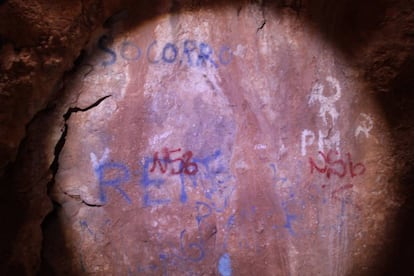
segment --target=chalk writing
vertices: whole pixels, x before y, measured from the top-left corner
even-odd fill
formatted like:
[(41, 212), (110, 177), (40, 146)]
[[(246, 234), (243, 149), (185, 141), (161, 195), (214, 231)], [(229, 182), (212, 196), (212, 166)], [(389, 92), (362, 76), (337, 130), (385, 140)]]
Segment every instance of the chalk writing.
[(227, 207), (231, 196), (235, 189), (235, 186), (227, 184), (233, 177), (228, 166), (222, 163), (221, 157), (222, 155), (221, 150), (217, 150), (211, 155), (201, 158), (194, 158), (193, 161), (200, 165), (200, 173), (195, 176), (192, 176), (193, 186), (201, 185), (205, 197), (216, 212), (223, 212)]
[(369, 133), (372, 129), (374, 124), (372, 119), (370, 115), (364, 113), (360, 113), (361, 117), (363, 117), (363, 119), (358, 127), (356, 128), (355, 133), (355, 137), (357, 137), (362, 133), (364, 134), (366, 138), (369, 138)]
[(108, 158), (109, 152), (106, 148), (103, 155), (98, 162), (96, 155), (92, 152), (90, 155), (94, 171), (98, 179), (99, 187), (100, 200), (103, 204), (107, 202), (107, 196), (105, 190), (107, 187), (111, 187), (121, 194), (124, 199), (131, 205), (131, 200), (125, 191), (121, 188), (121, 184), (128, 182), (130, 178), (130, 174), (128, 168), (124, 164), (120, 163), (106, 161)]
[(338, 131), (333, 132), (330, 128), (325, 135), (320, 129), (319, 132), (318, 147), (319, 151), (323, 151), (326, 149), (335, 149), (338, 154), (340, 154), (340, 132)]
[(222, 46), (219, 52), (219, 60), (222, 65), (228, 65), (232, 60), (232, 53), (230, 47), (226, 46)]
[[(193, 66), (202, 67), (210, 66), (217, 69), (220, 65), (227, 65), (231, 63), (233, 56), (231, 48), (225, 45), (220, 47), (219, 52), (214, 52), (213, 48), (208, 43), (202, 42), (198, 42), (194, 40), (186, 40), (182, 43), (176, 43), (168, 42), (163, 45), (159, 45), (158, 41), (154, 40), (146, 48), (145, 54), (148, 62), (151, 64), (157, 64), (161, 63), (166, 64), (170, 64), (177, 63), (182, 64), (186, 61), (187, 65), (191, 67)], [(137, 44), (131, 41), (123, 41), (119, 48), (119, 54), (125, 61), (138, 61), (141, 57), (143, 52)], [(118, 56), (116, 50), (112, 49), (108, 46), (113, 39), (106, 35), (102, 35), (98, 41), (98, 48), (109, 55), (110, 59), (103, 61), (101, 66), (108, 66), (116, 63)]]
[(216, 63), (212, 58), (213, 51), (209, 45), (205, 43), (200, 43), (200, 49), (197, 61), (197, 66), (206, 65), (207, 62), (210, 62), (213, 66), (217, 68), (218, 67)]
[(361, 206), (359, 204), (355, 203), (351, 196), (350, 192), (352, 192), (352, 188), (355, 186), (349, 183), (347, 184), (342, 186), (334, 190), (331, 194), (331, 198), (334, 200), (339, 201), (343, 204), (351, 205), (355, 207), (356, 209), (361, 210)]
[(285, 227), (291, 235), (295, 235), (295, 231), (293, 229), (292, 221), (296, 220), (297, 218), (297, 216), (296, 215), (291, 213), (288, 208), (288, 203), (287, 201), (283, 201), (281, 204), (283, 210), (285, 215), (285, 224), (283, 225), (284, 229)]
[(235, 220), (236, 214), (232, 214), (228, 219), (226, 223), (225, 230), (225, 234), (223, 242), (223, 249), (226, 250), (227, 250), (228, 239), (230, 231), (235, 225)]
[[(278, 192), (282, 188), (286, 190), (287, 187), (287, 192), (285, 196), (280, 199), (281, 194), (278, 193), (276, 196), (281, 201), (280, 204), (285, 217), (285, 222), (282, 227), (288, 230), (289, 234), (293, 236), (296, 234), (293, 228), (292, 222), (297, 219), (297, 215), (293, 214), (290, 210), (289, 206), (291, 205), (290, 202), (297, 202), (295, 195), (294, 189), (298, 181), (294, 182), (290, 182), (287, 177), (284, 177), (279, 173), (275, 164), (271, 162), (270, 166), (273, 172), (273, 181)], [(277, 229), (281, 226), (278, 225), (273, 225), (273, 229)]]
[(306, 149), (306, 147), (312, 145), (315, 139), (315, 135), (313, 131), (305, 129), (305, 130), (302, 131), (301, 140), (301, 152), (302, 156), (305, 156), (307, 152)]
[[(318, 135), (318, 147), (319, 151), (323, 151), (326, 149), (335, 149), (339, 154), (340, 150), (340, 133), (341, 132), (337, 131), (334, 132), (330, 129), (326, 134), (319, 130)], [(301, 153), (304, 157), (307, 153), (307, 147), (313, 145), (314, 141), (315, 141), (316, 135), (313, 131), (306, 129), (302, 131), (301, 140)]]
[(203, 202), (198, 201), (194, 204), (196, 205), (197, 215), (196, 217), (197, 225), (200, 226), (202, 221), (208, 217), (212, 214), (212, 208), (208, 204)]
[(197, 48), (196, 43), (194, 40), (188, 40), (184, 41), (184, 53), (187, 57), (187, 61), (190, 66), (194, 65), (191, 57), (191, 53)]
[[(187, 203), (188, 197), (186, 186), (191, 185), (193, 189), (201, 189), (202, 195), (206, 198), (206, 202), (197, 201), (199, 205), (217, 212), (223, 212), (228, 205), (229, 199), (235, 188), (227, 182), (233, 177), (229, 171), (229, 167), (222, 164), (222, 155), (219, 149), (212, 154), (202, 158), (193, 158), (193, 151), (184, 151), (180, 148), (172, 149), (164, 148), (159, 152), (155, 152), (152, 157), (147, 157), (143, 159), (142, 170), (139, 182), (143, 190), (143, 202), (144, 206), (148, 206), (163, 205), (171, 203), (172, 199), (168, 197), (168, 193), (160, 192), (162, 188), (168, 182), (174, 181), (173, 176), (177, 176), (176, 180), (180, 185), (180, 194), (179, 199), (181, 203)], [(132, 203), (131, 199), (123, 188), (123, 185), (131, 182), (134, 175), (126, 164), (108, 160), (109, 150), (105, 149), (103, 156), (99, 160), (94, 153), (90, 154), (91, 161), (94, 172), (98, 180), (100, 201), (106, 204), (108, 189), (113, 189), (121, 195), (128, 204)], [(165, 177), (167, 174), (171, 176), (171, 181)], [(200, 215), (199, 224), (204, 216)]]
[[(183, 164), (187, 161), (188, 173), (186, 174), (182, 164), (179, 168), (183, 172), (179, 174), (180, 180), (180, 201), (186, 204), (188, 197), (185, 186), (191, 184), (193, 188), (200, 188), (203, 192), (204, 197), (207, 199), (209, 207), (218, 212), (223, 212), (228, 205), (229, 198), (234, 191), (235, 187), (231, 185), (227, 185), (228, 181), (232, 178), (231, 174), (228, 170), (228, 166), (224, 166), (220, 161), (221, 151), (219, 149), (211, 155), (201, 158), (193, 158), (193, 162), (189, 162), (192, 155), (188, 154), (182, 161), (178, 160)], [(165, 182), (165, 178), (150, 178), (150, 171), (158, 167), (162, 174), (167, 172), (166, 161), (154, 155), (155, 158), (146, 158), (145, 161), (141, 181), (145, 189), (144, 201), (146, 206), (162, 205), (172, 201), (168, 199), (152, 200), (151, 198), (149, 188), (156, 188), (160, 189)], [(150, 164), (152, 164), (152, 168), (149, 169)], [(164, 151), (164, 156), (167, 154)], [(157, 166), (154, 168), (154, 163)]]
[(141, 55), (141, 51), (139, 47), (133, 43), (131, 42), (126, 41), (121, 44), (120, 53), (122, 58), (128, 61), (132, 61), (137, 60), (139, 59)]
[(277, 185), (279, 181), (283, 181), (281, 182), (283, 183), (287, 181), (287, 178), (285, 177), (281, 177), (278, 175), (276, 165), (272, 163), (273, 164), (270, 164), (271, 169), (272, 167), (273, 173), (273, 178), (272, 178), (275, 182)]
[(188, 247), (185, 247), (184, 234), (185, 236), (186, 230), (182, 230), (180, 234), (180, 255), (176, 255), (180, 258), (194, 262), (199, 262), (204, 259), (205, 255), (204, 247), (203, 247), (202, 243), (200, 243), (192, 242), (188, 244)]
[[(150, 273), (154, 273), (158, 271), (160, 269), (159, 266), (158, 266), (154, 264), (151, 264), (147, 265), (137, 266), (137, 272), (138, 274), (143, 273), (141, 274), (148, 275)], [(132, 275), (132, 271), (129, 270), (129, 274)]]
[(325, 96), (323, 93), (325, 88), (323, 84), (317, 83), (313, 86), (309, 100), (308, 104), (313, 104), (318, 101), (320, 104), (319, 116), (321, 117), (325, 125), (329, 124), (328, 123), (328, 115), (330, 116), (332, 125), (334, 125), (339, 115), (339, 114), (335, 107), (335, 103), (340, 99), (341, 95), (341, 88), (339, 84), (338, 80), (330, 76), (326, 77), (326, 81), (332, 85), (336, 91), (333, 95), (329, 96)]
[(206, 249), (204, 245), (205, 241), (198, 232), (195, 238), (196, 241), (192, 240), (186, 229), (179, 232), (179, 239), (178, 246), (171, 242), (166, 242), (166, 247), (163, 246), (163, 249), (160, 249), (159, 258), (159, 262), (154, 262), (144, 265), (138, 265), (136, 270), (138, 274), (142, 274), (146, 275), (150, 274), (163, 275), (169, 275), (171, 270), (181, 273), (178, 275), (199, 275), (191, 270), (191, 268), (201, 263), (206, 257)]
[(353, 185), (351, 184), (347, 184), (345, 185), (340, 187), (336, 189), (332, 192), (332, 198), (338, 199), (340, 198), (336, 195), (339, 193), (343, 191), (348, 189), (352, 189), (353, 187)]
[[(272, 222), (272, 229), (278, 231), (285, 228), (291, 236), (296, 237), (299, 235), (312, 234), (313, 231), (302, 226), (301, 222), (309, 215), (308, 212), (301, 212), (301, 210), (318, 210), (321, 203), (326, 204), (330, 198), (332, 203), (341, 203), (341, 214), (337, 215), (341, 223), (346, 212), (345, 205), (350, 205), (361, 211), (360, 206), (354, 202), (352, 188), (355, 186), (349, 183), (344, 185), (340, 185), (331, 189), (325, 189), (326, 185), (319, 186), (309, 182), (308, 184), (304, 183), (300, 185), (303, 181), (300, 173), (296, 174), (296, 180), (292, 180), (281, 173), (277, 168), (275, 164), (269, 164), (274, 174), (273, 179), (276, 193), (275, 196), (276, 201), (279, 202), (284, 218), (283, 222)], [(350, 161), (354, 169), (355, 176), (362, 173), (360, 165), (357, 169), (350, 155), (344, 161), (348, 168)], [(335, 223), (331, 224), (318, 225), (318, 231), (328, 231), (332, 228), (342, 227)], [(272, 214), (277, 213), (277, 210), (270, 209), (266, 213), (267, 220), (271, 220)], [(298, 165), (294, 171), (302, 171), (302, 162), (298, 162)], [(329, 158), (332, 161), (337, 161), (333, 156)], [(351, 174), (347, 168), (348, 175), (352, 175)], [(327, 167), (325, 173), (329, 170)], [(291, 172), (293, 168), (289, 168)]]
[(232, 274), (231, 259), (229, 255), (230, 254), (225, 253), (220, 257), (218, 265), (218, 270), (221, 276), (231, 276)]
[[(100, 193), (100, 198), (101, 202), (106, 203), (107, 201), (107, 197), (104, 188), (107, 187), (111, 187), (121, 194), (124, 199), (131, 205), (131, 200), (127, 194), (120, 186), (120, 185), (129, 181), (130, 175), (127, 167), (120, 163), (108, 162), (100, 165), (95, 171), (98, 176), (99, 185)], [(109, 178), (106, 176), (109, 175)]]
[(88, 224), (86, 220), (82, 220), (80, 221), (80, 225), (82, 229), (83, 230), (87, 230), (87, 231), (90, 235), (95, 237), (95, 236), (94, 232), (90, 229)]
[(106, 61), (101, 62), (102, 66), (107, 66), (111, 65), (115, 63), (117, 59), (117, 55), (116, 54), (113, 50), (108, 48), (107, 45), (111, 40), (108, 36), (104, 35), (100, 37), (98, 43), (98, 48), (110, 55), (111, 59)]
[[(228, 247), (229, 239), (231, 236), (234, 246), (234, 242), (238, 241), (239, 249), (252, 250), (257, 254), (261, 249), (257, 241), (253, 237), (252, 233), (258, 231), (254, 227), (254, 225), (258, 219), (257, 216), (261, 214), (257, 212), (256, 207), (248, 205), (240, 208), (239, 211), (234, 213), (229, 216), (224, 227), (223, 251), (227, 251)], [(248, 233), (249, 229), (252, 232)]]
[(154, 162), (152, 158), (145, 158), (144, 162), (142, 175), (141, 178), (141, 183), (144, 189), (143, 202), (144, 200), (144, 206), (149, 206), (166, 204), (170, 202), (171, 202), (171, 200), (166, 198), (160, 199), (155, 199), (151, 197), (151, 193), (152, 189), (150, 188), (156, 188), (160, 189), (161, 185), (164, 184), (165, 180), (161, 178), (156, 178), (154, 179), (149, 177), (149, 168), (150, 164)]

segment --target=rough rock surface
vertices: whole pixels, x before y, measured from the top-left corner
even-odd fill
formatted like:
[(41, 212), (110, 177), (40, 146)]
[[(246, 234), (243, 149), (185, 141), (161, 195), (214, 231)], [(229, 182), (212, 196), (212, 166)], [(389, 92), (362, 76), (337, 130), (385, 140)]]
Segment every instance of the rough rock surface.
[(98, 1), (27, 2), (7, 1), (0, 6), (1, 62), (1, 133), (2, 213), (9, 224), (3, 235), (2, 259), (7, 273), (70, 275), (92, 274), (105, 275), (252, 275), (371, 275), (401, 273), (409, 267), (410, 223), (412, 207), (413, 155), (412, 95), (414, 3), (407, 1), (358, 2), (306, 1), (161, 1), (143, 4), (130, 1), (105, 3)]

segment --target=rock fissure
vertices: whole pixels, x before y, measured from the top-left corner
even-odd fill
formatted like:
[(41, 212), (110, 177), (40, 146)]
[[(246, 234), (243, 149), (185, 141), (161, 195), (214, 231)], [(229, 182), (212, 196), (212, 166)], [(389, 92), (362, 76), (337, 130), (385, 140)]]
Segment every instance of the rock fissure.
[(101, 207), (105, 205), (103, 204), (93, 204), (89, 203), (84, 200), (83, 200), (81, 196), (77, 194), (71, 194), (63, 191), (64, 194), (73, 199), (89, 207)]
[(265, 9), (265, 5), (264, 1), (261, 1), (260, 3), (259, 1), (261, 14), (262, 17), (261, 22), (257, 29), (256, 28), (256, 33), (257, 33), (264, 28), (266, 24)]
[(70, 118), (73, 113), (81, 112), (85, 112), (91, 109), (96, 107), (107, 98), (111, 97), (111, 95), (107, 95), (97, 100), (97, 101), (85, 108), (75, 107), (70, 107), (67, 111), (63, 116), (64, 120), (64, 125), (63, 129), (62, 134), (57, 143), (54, 150), (54, 159), (50, 167), (53, 176), (51, 181), (49, 182), (48, 187), (48, 195), (55, 180), (55, 177), (59, 168), (59, 158), (61, 151), (62, 151), (66, 141), (66, 137), (68, 132), (68, 126), (67, 122)]
[(263, 29), (266, 24), (266, 20), (264, 18), (260, 26), (258, 27), (256, 32), (258, 32)]
[[(96, 107), (106, 99), (112, 96), (110, 94), (99, 99), (92, 104), (84, 108), (76, 107), (72, 107), (68, 108), (67, 112), (63, 115), (64, 123), (63, 130), (61, 135), (55, 146), (54, 151), (54, 159), (51, 164), (50, 169), (52, 173), (52, 177), (47, 186), (47, 192), (48, 196), (52, 202), (53, 206), (49, 214), (47, 214), (43, 221), (41, 225), (42, 232), (44, 237), (45, 230), (50, 222), (51, 222), (58, 218), (57, 210), (61, 207), (60, 203), (56, 202), (50, 194), (50, 192), (55, 182), (55, 178), (59, 168), (59, 157), (62, 151), (66, 141), (66, 137), (68, 133), (68, 121), (73, 113), (81, 112), (85, 112)], [(45, 243), (45, 239), (43, 239), (42, 247), (40, 250), (42, 261), (43, 262), (45, 261), (44, 254)], [(90, 207), (101, 207), (98, 205), (90, 204), (84, 201), (79, 197), (80, 201), (84, 204)], [(77, 199), (77, 197), (66, 193), (69, 197)]]
[(111, 95), (107, 95), (97, 100), (96, 102), (89, 106), (85, 108), (73, 107), (69, 108), (68, 110), (63, 116), (65, 120), (65, 125), (66, 123), (66, 122), (70, 117), (72, 113), (81, 112), (85, 112), (95, 107), (96, 107), (102, 102), (106, 99), (110, 97), (111, 97)]

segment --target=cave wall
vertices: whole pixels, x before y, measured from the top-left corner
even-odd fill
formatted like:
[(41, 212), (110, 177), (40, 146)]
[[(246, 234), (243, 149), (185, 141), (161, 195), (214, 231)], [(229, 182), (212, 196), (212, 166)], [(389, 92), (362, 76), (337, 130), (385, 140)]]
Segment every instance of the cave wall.
[(355, 2), (305, 1), (160, 1), (152, 3), (84, 1), (51, 3), (47, 1), (6, 1), (1, 4), (1, 125), (2, 216), (7, 223), (2, 235), (2, 257), (4, 272), (21, 274), (184, 275), (190, 274), (243, 275), (258, 273), (265, 275), (367, 275), (403, 271), (409, 268), (410, 223), (412, 168), (412, 85), (413, 4), (406, 1)]

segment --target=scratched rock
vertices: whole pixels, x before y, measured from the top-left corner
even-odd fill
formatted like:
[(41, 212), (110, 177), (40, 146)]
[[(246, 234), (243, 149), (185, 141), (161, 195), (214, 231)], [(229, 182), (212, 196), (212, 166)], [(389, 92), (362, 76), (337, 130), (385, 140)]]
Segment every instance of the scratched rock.
[[(367, 16), (369, 24), (355, 16), (361, 33), (352, 33), (338, 21), (335, 26), (343, 32), (343, 37), (325, 28), (336, 19), (319, 13), (320, 7), (310, 1), (280, 1), (274, 4), (264, 1), (235, 3), (184, 1), (161, 1), (150, 4), (115, 1), (95, 2), (66, 12), (64, 18), (81, 14), (75, 26), (85, 26), (78, 32), (88, 32), (96, 28), (95, 17), (99, 14), (101, 29), (93, 32), (74, 69), (63, 78), (59, 96), (27, 126), (27, 138), (21, 146), (16, 164), (10, 172), (21, 200), (29, 199), (27, 216), (34, 218), (17, 232), (17, 248), (12, 258), (17, 259), (26, 244), (43, 249), (22, 262), (27, 275), (30, 267), (44, 275), (306, 275), (376, 275), (388, 270), (388, 263), (381, 260), (392, 255), (391, 229), (404, 198), (397, 184), (411, 180), (403, 175), (410, 172), (412, 125), (409, 116), (410, 98), (403, 104), (389, 96), (390, 112), (373, 95), (385, 89), (384, 78), (404, 95), (413, 66), (393, 64), (392, 68), (402, 68), (401, 73), (380, 71), (376, 66), (387, 57), (362, 49), (361, 43), (368, 43), (369, 25), (383, 26), (381, 31), (390, 34), (388, 27)], [(22, 62), (25, 56), (30, 60), (33, 53), (23, 50), (12, 60), (1, 65), (28, 73), (42, 65), (51, 74), (73, 59), (73, 53), (30, 62)], [(349, 15), (348, 5), (339, 3), (326, 6), (326, 14)], [(6, 148), (5, 155), (13, 157), (16, 149), (2, 134), (0, 148)], [(31, 242), (31, 228), (38, 227), (53, 204), (53, 210), (44, 221)], [(378, 12), (393, 17), (395, 10), (379, 5)], [(0, 45), (0, 50), (10, 54), (14, 47)], [(354, 4), (357, 10), (370, 11), (364, 4)], [(408, 44), (412, 36), (405, 34), (401, 40)], [(394, 113), (403, 117), (402, 122), (395, 122)], [(57, 21), (58, 29), (65, 27), (63, 22)], [(366, 81), (361, 77), (375, 71)], [(20, 137), (23, 128), (14, 130)], [(25, 90), (38, 84), (33, 81)], [(5, 89), (0, 96), (9, 97)]]

